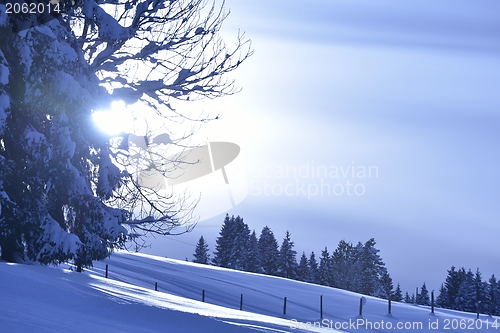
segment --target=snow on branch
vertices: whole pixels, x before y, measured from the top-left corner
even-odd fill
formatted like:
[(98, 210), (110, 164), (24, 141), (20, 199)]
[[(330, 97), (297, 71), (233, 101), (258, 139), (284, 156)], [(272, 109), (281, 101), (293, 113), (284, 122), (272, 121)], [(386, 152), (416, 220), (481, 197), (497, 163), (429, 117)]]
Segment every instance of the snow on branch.
[(81, 16), (74, 15), (72, 26), (84, 26), (79, 39), (86, 57), (91, 65), (99, 74), (103, 85), (118, 97), (128, 96), (128, 102), (151, 99), (161, 104), (167, 104), (170, 98), (185, 100), (205, 97), (212, 98), (235, 93), (233, 81), (221, 78), (235, 69), (252, 54), (250, 43), (242, 34), (238, 36), (234, 49), (228, 49), (219, 36), (221, 25), (228, 14), (224, 10), (224, 2), (219, 4), (205, 0), (155, 0), (133, 1), (135, 0), (97, 2), (86, 0)]
[[(211, 119), (203, 114), (194, 116), (171, 104), (175, 101), (185, 101), (229, 95), (239, 91), (227, 76), (252, 54), (250, 41), (239, 33), (235, 45), (229, 48), (220, 36), (221, 25), (228, 15), (221, 0), (79, 0), (63, 1), (64, 13), (42, 25), (31, 24), (41, 20), (36, 14), (7, 18), (4, 5), (0, 5), (0, 200), (2, 215), (0, 219), (0, 243), (3, 259), (12, 260), (19, 256), (46, 263), (57, 263), (72, 260), (79, 271), (108, 256), (114, 248), (123, 248), (127, 239), (135, 243), (137, 249), (146, 245), (143, 241), (147, 236), (180, 234), (192, 230), (198, 221), (193, 211), (199, 201), (188, 193), (176, 193), (140, 186), (140, 172), (160, 172), (164, 176), (173, 175), (172, 168), (182, 168), (182, 158), (175, 158), (166, 167), (165, 156), (180, 156), (165, 153), (169, 146), (183, 149), (197, 126)], [(129, 105), (134, 104), (134, 117), (143, 113), (154, 116), (155, 129), (145, 128), (128, 134), (129, 139), (135, 136), (144, 139), (144, 144), (113, 146), (114, 138), (99, 132), (91, 122), (94, 113), (114, 100), (121, 100)], [(185, 120), (192, 128), (177, 130)], [(142, 157), (133, 159), (133, 153)]]

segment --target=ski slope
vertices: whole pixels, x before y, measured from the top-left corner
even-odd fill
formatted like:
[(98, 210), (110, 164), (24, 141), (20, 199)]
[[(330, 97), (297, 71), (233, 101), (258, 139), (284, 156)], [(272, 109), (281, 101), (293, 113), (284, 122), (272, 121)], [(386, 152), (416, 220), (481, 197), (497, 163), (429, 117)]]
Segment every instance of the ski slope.
[[(362, 317), (358, 314), (361, 294), (279, 278), (231, 270), (142, 254), (119, 252), (104, 261), (95, 263), (95, 267), (82, 274), (65, 269), (33, 265), (11, 264), (0, 262), (0, 332), (224, 332), (375, 332), (408, 331), (431, 332), (466, 331), (487, 332), (500, 331), (500, 319), (484, 315), (478, 321), (475, 314), (439, 309), (432, 315), (429, 307), (411, 305), (392, 302), (392, 315), (388, 314), (387, 301), (367, 296)], [(323, 321), (320, 317), (320, 294), (323, 299)], [(104, 278), (106, 263), (109, 269), (109, 279)], [(287, 297), (286, 315), (283, 314), (284, 297)], [(241, 293), (243, 296), (243, 311), (239, 310)], [(205, 302), (201, 302), (202, 290), (205, 290)], [(154, 290), (156, 282), (159, 291)]]

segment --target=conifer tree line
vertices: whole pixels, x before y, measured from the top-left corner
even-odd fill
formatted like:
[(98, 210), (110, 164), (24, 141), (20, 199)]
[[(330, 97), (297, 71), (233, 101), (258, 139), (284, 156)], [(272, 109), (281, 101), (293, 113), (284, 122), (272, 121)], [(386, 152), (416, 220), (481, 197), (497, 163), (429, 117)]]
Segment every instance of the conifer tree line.
[[(474, 274), (471, 269), (467, 270), (463, 267), (457, 270), (455, 266), (451, 266), (445, 281), (441, 286), (435, 300), (435, 306), (447, 309), (491, 315), (500, 315), (500, 284), (494, 274), (490, 277), (488, 281), (483, 281), (481, 273), (478, 268)], [(424, 282), (420, 289), (416, 288), (416, 292), (410, 295), (407, 291), (402, 299), (406, 303), (408, 303), (431, 306), (431, 299), (430, 294)]]
[[(250, 232), (248, 225), (244, 223), (243, 218), (226, 215), (218, 237), (215, 243), (215, 249), (212, 260), (206, 240), (201, 236), (196, 246), (193, 262), (257, 273), (283, 277), (328, 286), (395, 301), (427, 306), (431, 306), (431, 293), (425, 283), (412, 294), (402, 291), (399, 283), (394, 287), (392, 279), (380, 255), (373, 237), (364, 243), (359, 242), (355, 245), (344, 240), (340, 241), (332, 253), (325, 246), (318, 258), (313, 250), (308, 257), (304, 251), (297, 261), (297, 253), (294, 249), (295, 244), (291, 239), (291, 234), (287, 230), (280, 246), (270, 227), (264, 226), (258, 238), (255, 231)], [(488, 281), (484, 281), (478, 268), (475, 273), (464, 268), (457, 269), (452, 266), (435, 299), (435, 306), (450, 309), (468, 312), (477, 312), (493, 315), (500, 315), (500, 283), (493, 274)]]
[[(435, 300), (435, 306), (437, 307), (461, 311), (493, 315), (500, 315), (500, 284), (494, 274), (490, 277), (488, 281), (483, 281), (481, 273), (478, 268), (474, 274), (471, 269), (467, 270), (464, 268), (457, 269), (452, 265), (445, 280), (442, 284)], [(424, 283), (421, 288), (416, 290), (416, 294), (409, 295), (406, 291), (403, 301), (407, 303), (415, 303), (421, 305), (431, 305), (430, 293)]]
[(456, 269), (453, 265), (449, 271), (445, 281), (441, 286), (436, 301), (437, 306), (444, 308), (468, 312), (477, 312), (492, 315), (500, 315), (500, 284), (494, 274), (486, 281), (482, 281), (482, 275), (478, 268), (474, 274), (470, 268), (467, 272), (465, 268)]
[(331, 253), (326, 246), (317, 258), (315, 252), (311, 252), (308, 257), (304, 251), (297, 262), (297, 253), (294, 249), (295, 244), (291, 239), (291, 233), (287, 230), (280, 245), (270, 227), (264, 226), (258, 238), (255, 231), (251, 232), (248, 226), (240, 216), (235, 217), (226, 215), (225, 219), (215, 243), (215, 249), (212, 260), (206, 240), (201, 235), (195, 250), (193, 262), (257, 273), (276, 276), (343, 289), (368, 295), (399, 301), (403, 299), (399, 283), (394, 291), (392, 279), (381, 258), (374, 239), (370, 239), (364, 243), (359, 242), (355, 245), (342, 239), (335, 250)]

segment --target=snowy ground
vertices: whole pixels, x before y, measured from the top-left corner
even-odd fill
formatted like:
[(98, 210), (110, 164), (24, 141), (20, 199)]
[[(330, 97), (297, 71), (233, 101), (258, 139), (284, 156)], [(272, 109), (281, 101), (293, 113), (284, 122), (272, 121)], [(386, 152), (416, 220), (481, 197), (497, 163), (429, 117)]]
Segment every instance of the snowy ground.
[[(110, 259), (96, 263), (94, 268), (82, 274), (63, 269), (33, 265), (23, 265), (0, 262), (0, 332), (247, 332), (300, 332), (371, 331), (384, 332), (403, 330), (426, 332), (465, 331), (491, 332), (500, 331), (500, 319), (482, 315), (478, 322), (475, 315), (448, 310), (438, 310), (432, 316), (428, 307), (392, 303), (392, 316), (388, 315), (387, 302), (367, 296), (362, 318), (358, 317), (360, 294), (273, 277), (241, 272), (146, 255), (121, 252), (113, 255)], [(320, 318), (319, 305), (320, 295), (323, 295), (323, 322)], [(109, 264), (109, 279), (104, 278), (105, 264)], [(287, 297), (286, 315), (283, 315), (283, 297)], [(243, 294), (243, 311), (239, 310), (240, 294)], [(205, 290), (205, 303), (201, 302), (202, 290)], [(158, 291), (154, 291), (154, 284), (158, 282)]]

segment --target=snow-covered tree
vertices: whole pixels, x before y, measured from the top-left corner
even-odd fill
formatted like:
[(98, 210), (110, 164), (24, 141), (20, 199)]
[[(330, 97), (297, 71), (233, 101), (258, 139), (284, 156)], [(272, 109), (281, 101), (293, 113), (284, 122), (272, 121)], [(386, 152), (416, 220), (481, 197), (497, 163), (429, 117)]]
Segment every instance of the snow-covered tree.
[(353, 281), (355, 280), (354, 272), (356, 265), (355, 267), (353, 252), (354, 247), (353, 247), (352, 243), (346, 242), (345, 240), (341, 240), (335, 250), (332, 254), (332, 266), (333, 270), (331, 278), (332, 280), (332, 286), (338, 288), (346, 290), (352, 290)]
[(359, 244), (356, 246), (355, 253), (356, 279), (354, 291), (367, 295), (374, 295), (379, 285), (380, 278), (386, 271), (384, 266), (385, 266), (381, 258), (378, 254), (379, 250), (375, 248), (376, 241), (372, 238), (363, 245)]
[(410, 296), (408, 292), (405, 292), (404, 301), (405, 303), (410, 304), (414, 303), (413, 299), (411, 298), (414, 298)]
[(385, 299), (393, 299), (393, 283), (389, 273), (388, 273), (386, 269), (385, 271), (380, 278), (375, 296)]
[(288, 230), (287, 230), (279, 251), (277, 269), (278, 275), (286, 278), (295, 279), (297, 275), (297, 270), (296, 251), (292, 248), (294, 248), (294, 242), (290, 238), (290, 234)]
[(228, 218), (230, 217), (227, 213), (218, 238), (216, 239), (216, 243), (213, 263), (218, 266), (223, 267), (241, 270), (247, 270), (247, 261), (250, 233), (248, 226), (245, 224), (240, 216)]
[(306, 254), (304, 251), (302, 255), (300, 258), (299, 263), (297, 269), (297, 279), (301, 281), (308, 282), (309, 282), (310, 278), (310, 271)]
[(494, 274), (493, 274), (488, 281), (487, 293), (488, 295), (488, 301), (487, 312), (491, 315), (499, 315), (500, 313), (500, 287), (499, 283)]
[(472, 270), (465, 271), (465, 268), (463, 268), (459, 271), (460, 277), (460, 284), (458, 290), (457, 295), (454, 301), (453, 308), (457, 310), (469, 312), (476, 312), (476, 298), (475, 300), (476, 293), (474, 283), (474, 275)]
[(277, 275), (277, 265), (279, 253), (277, 241), (271, 229), (266, 225), (262, 230), (258, 240), (261, 257), (261, 265), (263, 273), (269, 275)]
[(258, 244), (258, 240), (256, 236), (255, 230), (253, 230), (249, 237), (248, 246), (246, 257), (246, 265), (245, 270), (249, 272), (260, 273), (262, 272), (261, 263), (261, 257), (260, 250)]
[(474, 294), (474, 298), (476, 310), (482, 313), (488, 311), (488, 284), (484, 281), (482, 281), (482, 276), (478, 267), (472, 281), (472, 286)]
[[(22, 234), (22, 222), (14, 218), (6, 218), (6, 216), (14, 216), (16, 212), (15, 204), (9, 198), (5, 190), (3, 182), (4, 177), (0, 177), (0, 247), (2, 247), (2, 260), (13, 261), (15, 256), (23, 252), (22, 239), (18, 236)], [(5, 89), (9, 82), (9, 78), (10, 74), (9, 65), (1, 47), (0, 48), (0, 139), (4, 136), (7, 119), (10, 113), (10, 98)], [(6, 31), (8, 23), (7, 16), (0, 9), (0, 35), (8, 34)], [(2, 149), (2, 154), (0, 154), (0, 175), (6, 175), (10, 169)]]
[(330, 270), (331, 262), (330, 255), (326, 246), (325, 248), (321, 253), (320, 261), (318, 269), (318, 283), (322, 285), (327, 285), (328, 287), (330, 280)]
[(239, 215), (234, 220), (234, 230), (233, 237), (231, 243), (230, 259), (230, 263), (228, 267), (239, 270), (247, 270), (248, 266), (248, 261), (247, 263), (250, 235), (250, 231), (248, 226)]
[(449, 308), (450, 306), (448, 302), (449, 302), (449, 299), (448, 292), (444, 284), (442, 284), (439, 291), (439, 294), (436, 299), (436, 306), (443, 308)]
[(228, 218), (230, 217), (227, 213), (221, 230), (220, 234), (216, 241), (216, 249), (213, 263), (218, 266), (235, 269), (242, 270), (246, 269), (247, 252), (248, 248), (250, 234), (248, 226), (245, 224), (240, 216)]
[(399, 302), (403, 301), (403, 297), (401, 288), (399, 283), (398, 283), (396, 288), (392, 296), (392, 300)]
[(5, 125), (0, 138), (0, 153), (4, 168), (0, 181), (4, 192), (0, 223), (0, 244), (3, 258), (7, 260), (23, 259), (55, 264), (73, 259), (78, 271), (92, 265), (92, 261), (106, 258), (114, 247), (123, 247), (127, 233), (123, 225), (131, 216), (127, 211), (113, 207), (110, 203), (115, 191), (125, 182), (124, 175), (112, 162), (107, 140), (88, 124), (92, 110), (105, 93), (100, 89), (97, 77), (89, 69), (74, 36), (63, 21), (52, 20), (45, 25), (27, 29), (19, 33), (12, 32), (22, 19), (13, 14), (0, 32), (0, 46), (6, 66), (2, 65), (2, 76), (8, 80), (3, 88), (9, 100)]
[[(459, 296), (459, 290), (462, 283), (464, 279), (465, 273), (465, 269), (460, 269), (457, 271), (453, 265), (449, 271), (448, 269), (448, 274), (444, 283), (444, 289), (445, 293), (440, 293), (440, 298), (439, 302), (443, 307), (453, 309), (459, 309), (455, 306), (460, 302), (457, 300)], [(443, 295), (441, 298), (441, 294), (447, 295), (445, 300)]]
[(359, 260), (363, 249), (363, 243), (359, 242), (354, 246), (352, 246), (352, 251), (351, 258), (352, 266), (351, 268), (352, 272), (349, 278), (350, 291), (360, 292), (361, 288), (362, 278), (362, 273), (363, 269)]
[(416, 297), (416, 303), (420, 305), (425, 305), (429, 306), (430, 304), (429, 292), (428, 291), (425, 283), (423, 283), (422, 288), (421, 286), (420, 292)]
[(437, 304), (441, 307), (457, 310), (475, 312), (476, 310), (476, 299), (477, 293), (476, 286), (474, 282), (475, 277), (471, 270), (466, 271), (463, 267), (457, 270), (452, 266), (448, 273), (444, 284), (440, 290), (440, 294), (437, 300)]
[(193, 262), (203, 264), (209, 264), (210, 262), (210, 257), (208, 244), (204, 240), (203, 236), (201, 236), (196, 246), (195, 250)]
[(315, 284), (319, 283), (318, 278), (318, 264), (315, 255), (314, 251), (310, 254), (308, 262), (309, 270), (309, 274), (310, 278), (308, 282), (315, 283)]
[(229, 267), (231, 259), (232, 241), (235, 233), (234, 218), (230, 218), (228, 214), (226, 214), (224, 221), (216, 241), (214, 256), (213, 260), (213, 264), (220, 267)]
[[(107, 1), (60, 1), (61, 15), (35, 14), (5, 15), (5, 5), (0, 4), (0, 241), (3, 260), (26, 259), (55, 264), (73, 260), (78, 270), (92, 265), (92, 261), (106, 258), (114, 248), (124, 248), (126, 239), (137, 241), (139, 237), (153, 233), (168, 235), (189, 231), (194, 225), (192, 214), (193, 202), (139, 185), (137, 160), (168, 177), (172, 173), (152, 162), (155, 156), (163, 156), (168, 147), (183, 146), (182, 140), (191, 133), (172, 133), (179, 120), (207, 121), (210, 116), (186, 114), (174, 101), (184, 101), (204, 97), (212, 98), (235, 93), (233, 82), (225, 79), (226, 75), (237, 68), (251, 53), (243, 36), (239, 36), (234, 49), (228, 49), (220, 38), (219, 30), (226, 16), (223, 8), (203, 0), (156, 0), (108, 2)], [(140, 101), (150, 113), (162, 121), (154, 121), (171, 135), (170, 145), (162, 144), (148, 138), (159, 138), (151, 127), (141, 133), (129, 133), (143, 137), (147, 150), (143, 159), (132, 158), (133, 149), (129, 145), (98, 132), (91, 123), (92, 113), (119, 99), (129, 105)], [(176, 157), (177, 165), (182, 165), (181, 158)]]
[(444, 284), (441, 286), (439, 295), (436, 300), (436, 304), (440, 307), (469, 312), (476, 312), (494, 314), (498, 305), (497, 298), (500, 293), (496, 291), (498, 287), (496, 279), (493, 274), (488, 283), (482, 280), (482, 276), (478, 268), (474, 274), (470, 268), (467, 272), (463, 267), (457, 270), (452, 266), (448, 273)]

